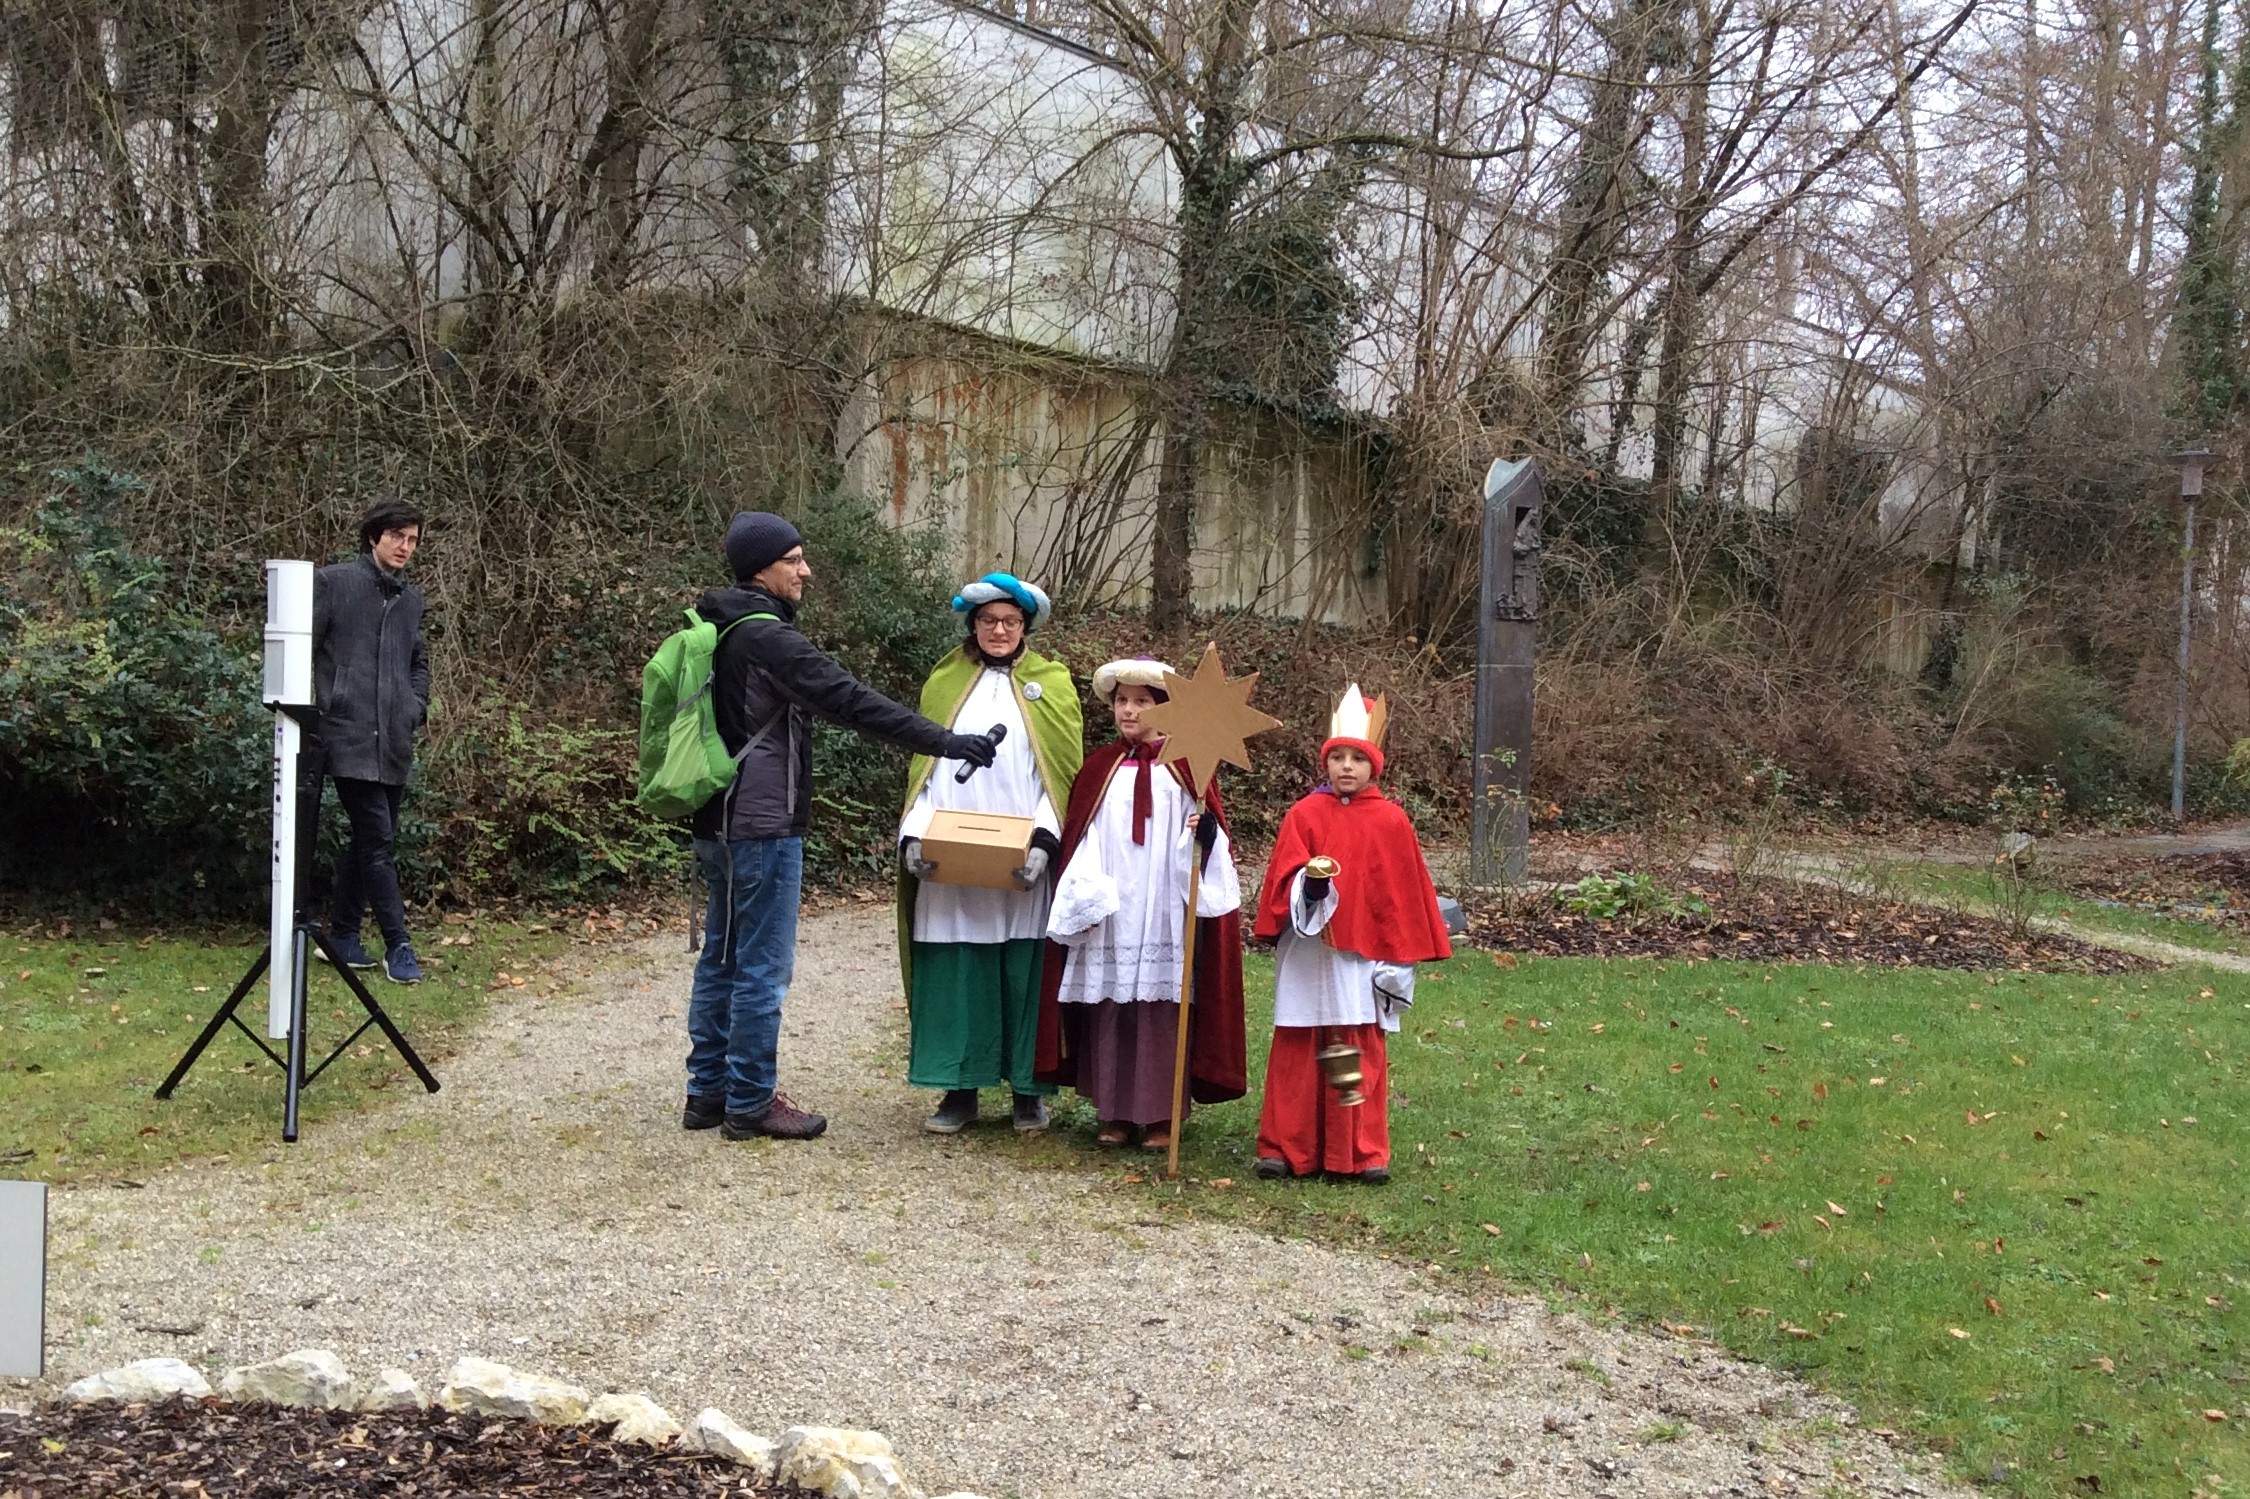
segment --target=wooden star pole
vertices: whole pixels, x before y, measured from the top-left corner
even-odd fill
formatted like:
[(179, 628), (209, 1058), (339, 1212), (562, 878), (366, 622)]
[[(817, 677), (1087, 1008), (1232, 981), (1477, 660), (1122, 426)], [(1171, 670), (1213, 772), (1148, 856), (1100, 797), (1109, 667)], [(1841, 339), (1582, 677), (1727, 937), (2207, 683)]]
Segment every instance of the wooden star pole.
[[(1167, 701), (1150, 708), (1142, 717), (1149, 731), (1164, 736), (1157, 764), (1184, 764), (1194, 804), (1201, 813), (1221, 762), (1251, 768), (1246, 739), (1280, 726), (1280, 721), (1249, 706), (1248, 700), (1259, 674), (1228, 679), (1215, 642), (1209, 642), (1192, 678), (1165, 670)], [(1189, 841), (1189, 878), (1185, 909), (1183, 957), (1167, 1169), (1167, 1178), (1177, 1178), (1185, 1101), (1202, 851), (1192, 836)]]

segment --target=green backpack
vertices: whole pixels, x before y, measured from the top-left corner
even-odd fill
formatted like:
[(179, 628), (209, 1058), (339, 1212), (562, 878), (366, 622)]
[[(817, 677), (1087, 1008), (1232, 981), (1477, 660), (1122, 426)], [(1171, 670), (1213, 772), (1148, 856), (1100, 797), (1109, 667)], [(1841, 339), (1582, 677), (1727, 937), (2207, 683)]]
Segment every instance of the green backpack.
[[(644, 668), (636, 804), (659, 819), (690, 817), (732, 783), (740, 763), (773, 727), (771, 721), (734, 754), (727, 750), (717, 727), (713, 691), (713, 661), (723, 632), (693, 609), (686, 612), (687, 626), (666, 638)], [(777, 620), (772, 613), (757, 613), (743, 619)]]

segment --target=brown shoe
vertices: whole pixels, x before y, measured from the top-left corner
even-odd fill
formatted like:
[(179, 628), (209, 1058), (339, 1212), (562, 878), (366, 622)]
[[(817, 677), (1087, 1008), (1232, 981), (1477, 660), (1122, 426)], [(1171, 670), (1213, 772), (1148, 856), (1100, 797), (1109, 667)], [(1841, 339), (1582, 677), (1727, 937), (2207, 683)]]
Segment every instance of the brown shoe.
[(1123, 1147), (1131, 1142), (1134, 1134), (1134, 1126), (1124, 1121), (1109, 1121), (1104, 1123), (1094, 1138), (1098, 1144), (1111, 1147)]
[(721, 1127), (722, 1138), (734, 1141), (762, 1138), (807, 1140), (819, 1137), (828, 1126), (825, 1116), (798, 1109), (784, 1096), (777, 1092), (767, 1110), (757, 1115), (728, 1114)]
[(1146, 1151), (1168, 1151), (1172, 1142), (1172, 1124), (1168, 1121), (1145, 1126), (1140, 1143), (1142, 1149)]

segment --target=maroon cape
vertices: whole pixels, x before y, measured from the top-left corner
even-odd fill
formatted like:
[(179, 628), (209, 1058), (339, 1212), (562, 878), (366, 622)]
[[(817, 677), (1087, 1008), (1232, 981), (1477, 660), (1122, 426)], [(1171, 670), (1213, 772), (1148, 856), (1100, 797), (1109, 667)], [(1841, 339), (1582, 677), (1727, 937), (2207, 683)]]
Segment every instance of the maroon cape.
[[(1210, 1104), (1241, 1098), (1247, 1090), (1246, 1045), (1242, 973), (1242, 943), (1239, 913), (1198, 920), (1189, 1027), (1189, 1095), (1195, 1103)], [(1067, 948), (1051, 941), (1046, 945), (1040, 1004), (1035, 1074), (1038, 1081), (1075, 1086), (1087, 1005), (1058, 1002)], [(1073, 783), (1061, 839), (1061, 858), (1053, 867), (1057, 880), (1083, 840), (1113, 774), (1131, 747), (1119, 741), (1090, 752)], [(1205, 803), (1224, 822), (1215, 780)], [(1185, 786), (1187, 778), (1173, 766), (1173, 772)]]
[(1332, 856), (1339, 865), (1339, 909), (1322, 934), (1333, 947), (1379, 961), (1408, 964), (1451, 956), (1452, 951), (1434, 889), (1411, 822), (1403, 810), (1372, 785), (1347, 800), (1323, 789), (1298, 800), (1285, 816), (1270, 857), (1255, 930), (1259, 939), (1276, 939), (1288, 924), (1288, 896), (1293, 876), (1315, 855)]

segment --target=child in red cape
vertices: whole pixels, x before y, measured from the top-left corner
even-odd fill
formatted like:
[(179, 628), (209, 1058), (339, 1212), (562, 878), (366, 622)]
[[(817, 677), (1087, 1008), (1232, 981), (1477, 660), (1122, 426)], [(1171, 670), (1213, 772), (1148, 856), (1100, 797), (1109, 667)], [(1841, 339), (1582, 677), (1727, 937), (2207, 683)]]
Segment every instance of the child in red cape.
[[(1259, 1177), (1305, 1176), (1320, 1171), (1373, 1185), (1390, 1180), (1386, 1036), (1413, 999), (1414, 963), (1451, 956), (1451, 945), (1411, 820), (1375, 784), (1382, 770), (1380, 707), (1372, 715), (1355, 684), (1346, 690), (1321, 751), (1328, 781), (1292, 806), (1279, 830), (1259, 904), (1255, 936), (1277, 942), (1274, 1033), (1266, 1077), (1254, 1168)], [(1317, 1053), (1335, 1043), (1358, 1049), (1364, 1102), (1347, 1107), (1325, 1080)]]

